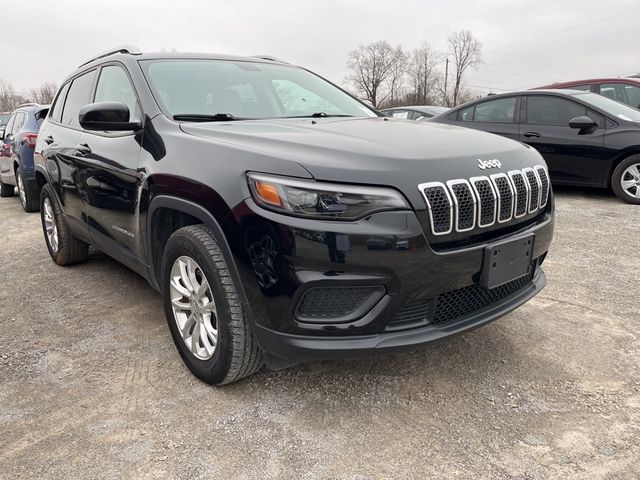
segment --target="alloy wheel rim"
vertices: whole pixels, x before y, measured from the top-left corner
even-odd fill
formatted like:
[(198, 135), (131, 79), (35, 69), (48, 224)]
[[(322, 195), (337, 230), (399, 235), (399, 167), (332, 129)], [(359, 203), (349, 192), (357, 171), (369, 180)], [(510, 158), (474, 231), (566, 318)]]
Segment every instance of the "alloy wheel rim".
[(57, 253), (59, 246), (58, 231), (52, 206), (49, 198), (45, 198), (43, 205), (43, 215), (45, 230), (46, 235), (48, 243), (51, 249), (55, 253)]
[(201, 267), (191, 258), (187, 256), (181, 256), (174, 261), (170, 275), (170, 297), (173, 316), (184, 344), (195, 357), (201, 360), (208, 360), (214, 355), (218, 342), (218, 333), (217, 310), (210, 285)]
[(22, 179), (21, 175), (17, 175), (17, 179), (19, 195), (23, 206), (26, 205), (26, 196)]
[(631, 165), (626, 168), (622, 174), (621, 179), (621, 187), (625, 193), (633, 198), (640, 199), (640, 163), (636, 163)]

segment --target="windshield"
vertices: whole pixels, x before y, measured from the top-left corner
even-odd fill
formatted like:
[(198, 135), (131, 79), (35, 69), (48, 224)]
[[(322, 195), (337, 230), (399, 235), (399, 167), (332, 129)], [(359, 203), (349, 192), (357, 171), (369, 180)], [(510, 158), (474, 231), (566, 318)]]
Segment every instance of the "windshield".
[(603, 110), (613, 116), (625, 120), (635, 122), (640, 122), (640, 111), (627, 105), (595, 93), (581, 93), (574, 96), (594, 106)]
[(11, 115), (11, 113), (2, 113), (4, 114), (0, 114), (0, 125), (6, 125)]
[(140, 61), (157, 100), (169, 116), (182, 120), (205, 121), (218, 121), (236, 119), (247, 119), (340, 116), (372, 117), (376, 115), (372, 110), (328, 82), (302, 68), (265, 63), (221, 60), (183, 60), (170, 59)]

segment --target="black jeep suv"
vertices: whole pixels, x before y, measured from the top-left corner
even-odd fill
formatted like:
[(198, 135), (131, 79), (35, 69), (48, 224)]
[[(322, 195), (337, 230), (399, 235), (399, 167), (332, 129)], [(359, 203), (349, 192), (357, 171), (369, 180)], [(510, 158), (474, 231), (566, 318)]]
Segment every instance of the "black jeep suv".
[(52, 259), (61, 266), (85, 260), (91, 243), (145, 277), (162, 294), (168, 324), (181, 357), (196, 376), (212, 384), (233, 382), (258, 370), (264, 362), (273, 369), (304, 361), (409, 348), (483, 325), (511, 311), (538, 293), (546, 282), (541, 266), (554, 233), (553, 201), (546, 165), (535, 149), (487, 133), (443, 125), (404, 122), (383, 117), (336, 86), (302, 68), (267, 57), (258, 58), (167, 53), (145, 54), (125, 48), (99, 56), (84, 64), (63, 82), (37, 140), (36, 159), (44, 235)]

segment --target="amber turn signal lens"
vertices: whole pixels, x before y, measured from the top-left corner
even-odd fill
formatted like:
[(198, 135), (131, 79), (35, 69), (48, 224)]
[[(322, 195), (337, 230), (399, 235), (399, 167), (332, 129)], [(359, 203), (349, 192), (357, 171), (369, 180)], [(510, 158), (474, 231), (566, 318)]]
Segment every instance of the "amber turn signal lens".
[(272, 184), (263, 182), (255, 179), (255, 188), (257, 193), (262, 200), (266, 203), (278, 206), (282, 206), (283, 205), (277, 186)]

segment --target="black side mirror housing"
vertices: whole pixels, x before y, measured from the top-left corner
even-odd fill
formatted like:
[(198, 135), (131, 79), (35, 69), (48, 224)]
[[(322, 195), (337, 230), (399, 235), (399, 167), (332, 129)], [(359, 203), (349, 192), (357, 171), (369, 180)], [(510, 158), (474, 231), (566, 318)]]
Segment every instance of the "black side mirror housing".
[(4, 140), (5, 136), (5, 129), (2, 129), (0, 132), (0, 140)]
[(580, 135), (593, 133), (596, 129), (598, 125), (594, 120), (587, 116), (580, 116), (570, 119), (569, 124), (570, 128), (575, 129), (579, 129), (580, 131), (579, 133)]
[(79, 123), (82, 128), (86, 130), (101, 131), (131, 131), (138, 130), (142, 125), (138, 122), (130, 122), (130, 114), (129, 109), (125, 104), (118, 102), (97, 102), (84, 106), (79, 112)]

